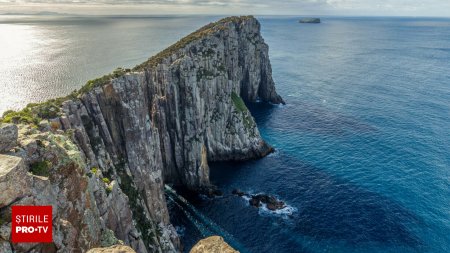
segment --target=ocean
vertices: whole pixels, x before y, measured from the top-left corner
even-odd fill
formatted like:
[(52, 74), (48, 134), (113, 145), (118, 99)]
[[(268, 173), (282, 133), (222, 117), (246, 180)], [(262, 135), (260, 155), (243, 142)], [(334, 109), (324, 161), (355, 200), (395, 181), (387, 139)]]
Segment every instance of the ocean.
[[(269, 52), (278, 93), (285, 99), (286, 105), (278, 106), (259, 103), (249, 105), (264, 139), (276, 148), (276, 152), (263, 159), (241, 163), (210, 164), (212, 181), (225, 195), (213, 199), (197, 196), (185, 196), (208, 225), (217, 227), (232, 239), (229, 243), (243, 252), (431, 252), (450, 252), (450, 19), (427, 18), (353, 17), (322, 17), (322, 24), (298, 24), (298, 17), (264, 16), (258, 17), (262, 25), (262, 34), (270, 48)], [(63, 95), (78, 88), (88, 80), (110, 72), (118, 66), (132, 67), (203, 25), (219, 18), (202, 16), (120, 17), (0, 16), (0, 111), (22, 107), (28, 103)], [(181, 235), (186, 251), (203, 236), (183, 210), (169, 201), (172, 221)], [(250, 206), (246, 199), (230, 194), (236, 187), (246, 192), (271, 194), (286, 202), (288, 208), (276, 213)]]

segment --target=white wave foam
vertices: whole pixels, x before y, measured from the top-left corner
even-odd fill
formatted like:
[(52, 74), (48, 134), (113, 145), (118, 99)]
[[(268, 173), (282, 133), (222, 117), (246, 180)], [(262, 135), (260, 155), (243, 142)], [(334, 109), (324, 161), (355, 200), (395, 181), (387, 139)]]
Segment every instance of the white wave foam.
[(268, 209), (266, 204), (262, 203), (261, 207), (259, 209), (259, 214), (264, 215), (271, 215), (278, 216), (284, 218), (289, 218), (287, 217), (294, 215), (292, 214), (298, 211), (298, 209), (292, 206), (288, 205), (281, 209), (273, 210)]
[[(257, 209), (259, 209), (259, 214), (262, 215), (269, 215), (278, 216), (283, 218), (287, 218), (291, 216), (296, 212), (298, 211), (298, 209), (285, 203), (285, 207), (280, 209), (275, 210), (271, 210), (267, 208), (267, 204), (261, 202), (261, 206)], [(248, 195), (245, 195), (241, 196), (245, 201), (246, 205), (248, 206), (250, 205), (249, 201), (250, 201), (252, 197), (250, 196), (254, 195), (263, 194), (261, 193), (256, 193), (256, 194), (249, 190)]]
[[(250, 201), (251, 197), (246, 195), (244, 195), (241, 197), (247, 201), (247, 202)], [(247, 204), (249, 204), (248, 202)]]

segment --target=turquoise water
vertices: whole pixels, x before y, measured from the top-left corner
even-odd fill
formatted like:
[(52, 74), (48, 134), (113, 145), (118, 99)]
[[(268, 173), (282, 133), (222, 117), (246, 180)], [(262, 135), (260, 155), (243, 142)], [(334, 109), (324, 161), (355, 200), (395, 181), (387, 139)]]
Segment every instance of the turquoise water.
[[(362, 18), (324, 18), (321, 25), (299, 25), (296, 18), (282, 17), (261, 17), (263, 36), (269, 45), (274, 78), (279, 92), (287, 102), (287, 106), (250, 105), (263, 137), (278, 151), (264, 159), (238, 164), (213, 164), (211, 179), (224, 193), (224, 197), (211, 200), (188, 196), (197, 213), (182, 204), (171, 204), (172, 221), (179, 227), (186, 250), (205, 234), (197, 228), (215, 227), (214, 231), (223, 231), (242, 252), (450, 252), (450, 19)], [(28, 103), (66, 94), (91, 79), (102, 75), (119, 66), (132, 67), (199, 27), (217, 17), (15, 17), (0, 17), (0, 111), (23, 106)], [(275, 214), (249, 206), (245, 199), (230, 195), (233, 188), (255, 193), (263, 192), (276, 195), (290, 206), (291, 216), (285, 213)], [(193, 225), (187, 216), (198, 217), (205, 224)]]

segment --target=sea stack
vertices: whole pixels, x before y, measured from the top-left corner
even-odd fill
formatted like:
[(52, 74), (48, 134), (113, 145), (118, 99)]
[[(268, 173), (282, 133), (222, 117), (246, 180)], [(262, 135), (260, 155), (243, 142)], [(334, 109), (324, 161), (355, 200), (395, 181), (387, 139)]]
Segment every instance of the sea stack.
[(299, 23), (310, 23), (314, 24), (321, 23), (321, 22), (320, 18), (303, 18), (299, 20)]
[(246, 103), (260, 100), (274, 104), (285, 103), (276, 92), (268, 52), (268, 47), (260, 33), (260, 23), (252, 16), (226, 18), (203, 27), (133, 69), (118, 69), (111, 74), (90, 81), (79, 90), (66, 97), (54, 99), (38, 104), (30, 104), (20, 112), (8, 111), (0, 121), (0, 133), (6, 135), (1, 144), (0, 180), (0, 189), (7, 189), (20, 181), (20, 187), (7, 192), (0, 200), (0, 231), (6, 231), (11, 224), (11, 205), (53, 205), (53, 244), (10, 244), (9, 233), (0, 234), (0, 252), (85, 252), (90, 249), (123, 243), (139, 253), (156, 252), (180, 252), (179, 237), (170, 222), (164, 192), (164, 184), (170, 183), (194, 190), (210, 187), (208, 161), (238, 161), (259, 158), (268, 154), (272, 149), (262, 138)]

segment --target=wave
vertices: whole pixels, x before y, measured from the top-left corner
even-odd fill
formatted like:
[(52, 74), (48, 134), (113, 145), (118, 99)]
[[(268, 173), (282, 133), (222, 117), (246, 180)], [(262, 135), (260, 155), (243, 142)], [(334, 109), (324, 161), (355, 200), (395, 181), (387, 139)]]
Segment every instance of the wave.
[[(257, 208), (259, 209), (258, 213), (262, 216), (275, 216), (280, 217), (284, 219), (288, 219), (295, 213), (299, 210), (295, 207), (290, 205), (285, 202), (285, 207), (280, 209), (275, 210), (271, 210), (267, 208), (267, 204), (261, 202), (261, 206)], [(253, 195), (264, 194), (262, 193), (254, 193), (250, 190), (247, 195), (240, 196), (245, 200), (245, 205), (250, 206), (249, 200), (250, 201), (251, 200), (251, 196)], [(281, 200), (278, 197), (277, 200)]]

